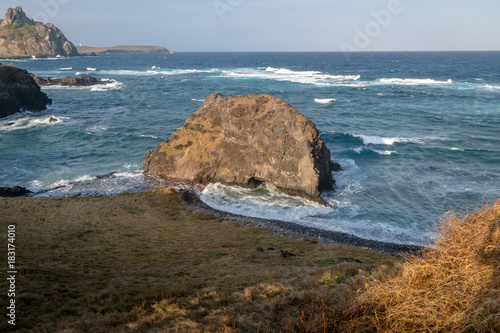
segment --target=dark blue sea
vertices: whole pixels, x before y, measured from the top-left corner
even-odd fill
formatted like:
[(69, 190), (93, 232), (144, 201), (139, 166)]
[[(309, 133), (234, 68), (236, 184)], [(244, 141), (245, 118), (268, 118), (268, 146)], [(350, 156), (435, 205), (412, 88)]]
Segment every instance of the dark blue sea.
[[(308, 201), (284, 195), (270, 186), (252, 190), (213, 184), (205, 188), (201, 197), (209, 205), (224, 210), (245, 215), (286, 220), (312, 226), (351, 233), (361, 237), (403, 243), (426, 243), (432, 235), (428, 232), (446, 211), (473, 209), (484, 203), (492, 204), (500, 195), (500, 52), (435, 52), (431, 53), (356, 53), (347, 58), (341, 53), (184, 53), (144, 55), (105, 55), (93, 57), (41, 59), (5, 61), (40, 76), (56, 78), (84, 74), (110, 80), (108, 85), (89, 88), (52, 87), (43, 89), (55, 103), (46, 111), (39, 113), (24, 112), (0, 120), (0, 186), (23, 185), (35, 192), (58, 188), (38, 195), (53, 197), (80, 195), (104, 195), (127, 191), (139, 191), (152, 186), (159, 186), (159, 182), (143, 175), (141, 161), (144, 154), (164, 140), (201, 106), (206, 95), (218, 92), (225, 96), (261, 93), (280, 97), (314, 122), (336, 161), (342, 165), (343, 170), (332, 175), (336, 180), (335, 193), (324, 194), (331, 207), (323, 207)], [(114, 172), (112, 176), (98, 177)]]

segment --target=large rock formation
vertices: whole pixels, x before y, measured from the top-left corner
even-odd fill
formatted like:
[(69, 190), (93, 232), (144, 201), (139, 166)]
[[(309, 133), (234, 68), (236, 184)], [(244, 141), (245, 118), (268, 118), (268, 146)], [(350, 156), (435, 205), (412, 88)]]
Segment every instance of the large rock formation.
[(254, 95), (224, 98), (219, 94), (214, 94), (207, 97), (202, 107), (165, 141), (146, 154), (142, 160), (145, 172), (166, 178), (202, 184), (218, 182), (225, 184), (254, 187), (263, 182), (270, 182), (283, 192), (304, 197), (324, 204), (319, 192), (332, 189), (333, 183), (331, 176), (330, 152), (320, 137), (314, 124), (281, 99), (266, 95)]
[(25, 70), (6, 65), (0, 64), (0, 117), (4, 117), (22, 110), (37, 111), (45, 110), (47, 105), (52, 103), (45, 93), (41, 92), (40, 86), (35, 81), (30, 73)]
[(77, 56), (78, 52), (76, 48), (64, 35), (59, 29), (52, 24), (45, 24), (34, 21), (26, 16), (26, 15), (20, 6), (15, 8), (9, 8), (0, 24), (0, 58), (25, 57), (29, 57), (33, 56), (38, 57), (73, 56)]

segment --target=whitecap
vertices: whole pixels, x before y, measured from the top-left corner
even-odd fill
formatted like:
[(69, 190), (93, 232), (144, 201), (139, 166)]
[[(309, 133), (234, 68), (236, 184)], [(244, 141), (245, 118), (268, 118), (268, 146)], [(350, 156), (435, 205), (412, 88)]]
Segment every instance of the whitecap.
[(53, 183), (48, 187), (53, 188), (55, 188), (68, 186), (70, 183), (70, 181), (65, 179), (61, 179)]
[(122, 89), (125, 85), (121, 82), (111, 79), (101, 79), (100, 84), (89, 86), (63, 86), (59, 84), (57, 85), (43, 86), (41, 90), (65, 89), (68, 90), (89, 90), (95, 92), (113, 90), (118, 90)]
[(66, 67), (68, 68), (61, 68), (59, 69), (64, 71), (67, 70), (71, 70), (74, 68), (70, 67)]
[(237, 78), (244, 78), (267, 79), (279, 81), (287, 81), (297, 83), (318, 85), (319, 86), (328, 86), (345, 85), (360, 79), (360, 75), (335, 75), (324, 73), (317, 71), (296, 71), (285, 68), (278, 68), (268, 67), (264, 69), (241, 68), (237, 69), (223, 70), (220, 72), (225, 76)]
[(124, 85), (122, 82), (119, 82), (115, 80), (106, 79), (102, 79), (101, 82), (105, 82), (105, 84), (101, 85), (96, 85), (91, 87), (90, 91), (98, 91), (117, 90), (122, 89)]
[(60, 124), (70, 119), (71, 118), (65, 117), (57, 117), (53, 115), (51, 116), (27, 117), (25, 117), (9, 120), (0, 121), (0, 132), (5, 132), (18, 130), (22, 130), (34, 127), (47, 126), (51, 126), (56, 124)]
[(193, 101), (200, 102), (204, 102), (204, 100), (202, 99), (190, 99)]
[(166, 71), (164, 70), (156, 72), (157, 74), (168, 75), (179, 75), (188, 74), (207, 73), (215, 73), (219, 72), (219, 69), (215, 68), (203, 70), (197, 69), (173, 69)]
[(385, 150), (387, 151), (376, 150), (372, 150), (375, 152), (380, 155), (386, 156), (390, 156), (395, 153), (397, 152), (395, 151), (391, 151)]
[(396, 143), (416, 143), (420, 144), (424, 142), (424, 139), (420, 138), (415, 138), (393, 137), (389, 137), (371, 136), (359, 134), (360, 135), (352, 135), (361, 139), (362, 139), (364, 144), (367, 145), (373, 144), (376, 145), (386, 145), (391, 146), (395, 144)]
[(142, 76), (157, 75), (157, 73), (158, 72), (149, 70), (147, 71), (125, 70), (101, 70), (100, 69), (99, 74), (117, 76), (115, 75), (134, 76)]
[(160, 75), (164, 76), (177, 75), (189, 74), (206, 73), (216, 73), (220, 71), (216, 68), (208, 69), (161, 69), (163, 68), (153, 66), (150, 70), (143, 71), (131, 70), (100, 70), (99, 74), (109, 75), (140, 76), (153, 76)]
[(58, 122), (63, 122), (63, 118), (59, 118), (54, 116), (49, 116), (51, 117), (48, 117), (36, 119), (33, 120), (33, 124), (38, 125), (50, 125), (54, 124)]
[(362, 152), (363, 148), (361, 145), (360, 147), (354, 148), (352, 150), (357, 153), (360, 154)]
[(131, 170), (136, 170), (140, 169), (141, 166), (137, 164), (133, 163), (126, 163), (122, 166), (126, 169)]
[(407, 78), (403, 79), (399, 78), (383, 78), (378, 81), (383, 84), (394, 85), (426, 85), (447, 84), (452, 84), (453, 82), (450, 78), (446, 81), (439, 81), (431, 79), (415, 79)]
[(95, 68), (87, 67), (87, 71), (97, 71), (97, 69)]
[(88, 181), (93, 179), (96, 177), (93, 177), (87, 174), (81, 176), (79, 176), (74, 179), (74, 182), (79, 182)]
[(96, 125), (96, 126), (87, 127), (85, 130), (88, 135), (97, 134), (103, 133), (104, 132), (108, 130), (108, 128), (104, 126), (100, 125)]
[(321, 98), (316, 98), (313, 100), (317, 103), (322, 104), (328, 104), (335, 101), (337, 100), (333, 98), (319, 99)]

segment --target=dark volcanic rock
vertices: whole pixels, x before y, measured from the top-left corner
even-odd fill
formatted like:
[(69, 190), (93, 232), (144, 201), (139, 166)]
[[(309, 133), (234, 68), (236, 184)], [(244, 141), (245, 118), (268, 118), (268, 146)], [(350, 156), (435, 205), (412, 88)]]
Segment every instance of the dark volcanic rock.
[(332, 172), (337, 172), (343, 170), (340, 164), (336, 162), (331, 161), (330, 167)]
[(49, 77), (45, 79), (39, 76), (33, 76), (38, 85), (44, 86), (59, 85), (73, 87), (81, 87), (99, 85), (105, 85), (109, 83), (109, 81), (101, 81), (94, 77), (86, 75), (82, 75), (81, 78), (73, 77), (68, 76), (62, 79), (52, 79)]
[(0, 64), (0, 117), (4, 117), (22, 110), (37, 111), (41, 111), (46, 109), (46, 106), (52, 104), (52, 101), (48, 98), (46, 94), (42, 92), (39, 86), (35, 81), (30, 73), (25, 70), (5, 65)]
[(23, 187), (16, 186), (11, 188), (9, 187), (0, 187), (0, 197), (18, 197), (27, 195), (31, 193), (33, 193), (27, 189)]
[(254, 95), (223, 98), (220, 94), (214, 94), (207, 97), (202, 107), (196, 112), (176, 131), (168, 139), (146, 154), (143, 159), (144, 172), (167, 178), (201, 184), (220, 182), (226, 184), (253, 188), (264, 182), (269, 182), (285, 193), (300, 196), (324, 204), (320, 196), (321, 191), (332, 190), (333, 183), (330, 167), (330, 152), (320, 137), (314, 124), (291, 106), (280, 99), (266, 95)]
[(15, 8), (9, 8), (0, 24), (0, 57), (8, 58), (15, 57), (29, 57), (33, 56), (40, 57), (71, 56), (79, 56), (78, 52), (76, 48), (64, 35), (59, 29), (52, 24), (44, 24), (33, 20), (27, 17), (20, 6)]
[(101, 84), (101, 81), (98, 80), (94, 77), (93, 77), (86, 75), (82, 75), (82, 77), (81, 78), (71, 77), (66, 77), (62, 80), (61, 85), (66, 86), (90, 86), (94, 85)]
[(286, 258), (288, 258), (294, 256), (296, 255), (288, 251), (284, 250), (280, 250), (280, 253), (281, 257)]

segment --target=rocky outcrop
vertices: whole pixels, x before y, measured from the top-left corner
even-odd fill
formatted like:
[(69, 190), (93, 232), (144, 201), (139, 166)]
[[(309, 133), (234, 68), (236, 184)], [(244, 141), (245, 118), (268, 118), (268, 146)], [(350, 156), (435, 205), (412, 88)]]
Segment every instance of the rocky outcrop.
[(167, 178), (201, 184), (219, 182), (224, 184), (248, 187), (255, 187), (264, 182), (272, 183), (279, 189), (288, 194), (301, 196), (317, 202), (324, 203), (320, 196), (321, 191), (333, 190), (333, 182), (331, 174), (330, 152), (320, 137), (314, 124), (281, 99), (266, 95), (254, 95), (224, 98), (219, 94), (214, 94), (207, 97), (202, 107), (165, 141), (146, 154), (143, 159), (144, 172)]
[(100, 85), (105, 85), (110, 83), (110, 81), (101, 81), (94, 77), (86, 75), (82, 75), (81, 78), (73, 77), (68, 76), (62, 79), (52, 79), (49, 77), (45, 79), (39, 76), (33, 76), (36, 82), (41, 86), (47, 86), (58, 85), (72, 87), (82, 87)]
[(21, 7), (9, 8), (0, 24), (0, 58), (30, 57), (34, 56), (39, 57), (73, 56), (79, 55), (75, 46), (64, 36), (63, 32), (56, 27), (52, 23), (46, 24), (36, 22), (26, 16), (26, 15)]
[(0, 64), (0, 117), (4, 117), (22, 110), (37, 111), (41, 111), (46, 109), (46, 106), (52, 104), (52, 102), (45, 93), (41, 92), (40, 86), (36, 83), (31, 74), (25, 70), (5, 65)]
[(23, 187), (15, 186), (13, 187), (0, 187), (0, 197), (19, 197), (28, 195), (32, 193), (31, 191)]

